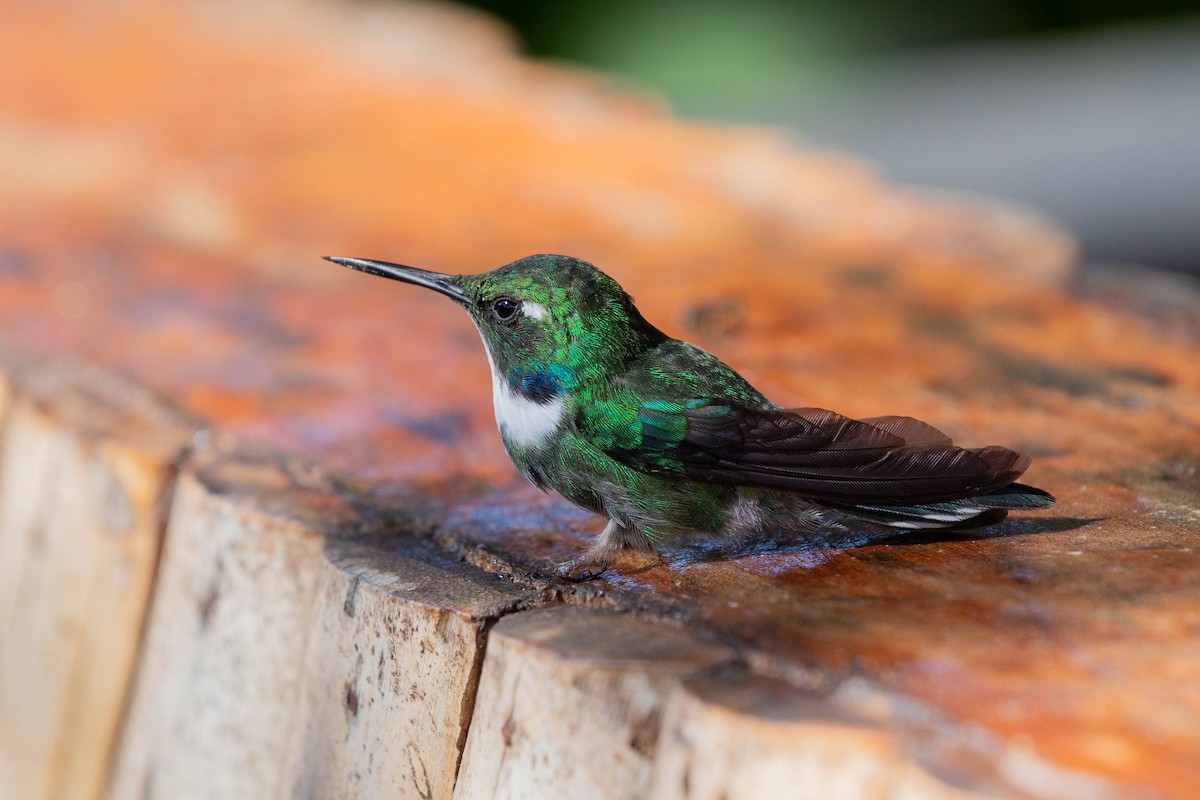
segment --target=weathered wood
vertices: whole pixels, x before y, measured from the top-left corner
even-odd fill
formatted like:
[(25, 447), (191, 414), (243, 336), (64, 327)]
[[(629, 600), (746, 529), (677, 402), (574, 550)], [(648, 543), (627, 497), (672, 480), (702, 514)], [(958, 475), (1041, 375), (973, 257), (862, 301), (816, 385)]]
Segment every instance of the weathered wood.
[(788, 797), (800, 800), (874, 800), (912, 798), (931, 800), (965, 800), (979, 795), (950, 788), (922, 772), (909, 758), (897, 752), (897, 743), (876, 727), (830, 716), (803, 705), (819, 705), (790, 686), (769, 696), (758, 686), (733, 688), (728, 694), (760, 692), (774, 702), (739, 708), (742, 697), (700, 695), (690, 686), (674, 694), (664, 724), (662, 744), (648, 796), (668, 800), (747, 800), (766, 797)]
[[(322, 558), (323, 536), (297, 522), (270, 515), (209, 490), (191, 470), (178, 480), (143, 650), (114, 770), (112, 796), (118, 798), (276, 797), (289, 734), (300, 717), (299, 700), (305, 666), (304, 654), (317, 570)], [(258, 477), (244, 469), (243, 481)]]
[(572, 608), (556, 608), (523, 613), (503, 618), (492, 631), (455, 796), (459, 800), (539, 797), (636, 798), (645, 791), (657, 745), (662, 709), (668, 692), (685, 676), (726, 663), (732, 655), (726, 647), (699, 641), (688, 633), (609, 612)]
[(473, 706), (488, 625), (503, 612), (536, 599), (536, 595), (471, 568), (426, 553), (423, 561), (382, 547), (330, 541), (317, 579), (316, 604), (305, 657), (304, 686), (298, 702), (304, 722), (297, 726), (281, 786), (280, 798), (450, 798)]
[[(673, 693), (667, 707), (648, 797), (664, 800), (751, 800), (764, 797), (786, 797), (798, 800), (971, 800), (994, 797), (1035, 797), (1083, 800), (1113, 797), (1114, 786), (1084, 775), (1065, 772), (1041, 762), (1030, 752), (982, 752), (988, 748), (1005, 749), (999, 742), (965, 731), (950, 739), (933, 735), (927, 709), (902, 709), (884, 693), (843, 688), (837, 692), (804, 690), (777, 680), (737, 674), (692, 678)], [(964, 779), (975, 789), (961, 786)]]
[(422, 560), (406, 555), (391, 538), (375, 545), (329, 540), (326, 534), (353, 516), (339, 498), (302, 485), (286, 463), (267, 457), (210, 453), (193, 463), (179, 479), (145, 644), (115, 770), (112, 798), (342, 797), (379, 796), (431, 798), (450, 797), (488, 622), (502, 611), (532, 599), (531, 592), (433, 554)]
[[(153, 767), (172, 781), (202, 777), (208, 790), (292, 791), (305, 746), (327, 754), (316, 779), (333, 783), (367, 749), (375, 723), (352, 730), (352, 748), (334, 753), (336, 695), (326, 696), (313, 737), (294, 703), (306, 684), (314, 625), (337, 609), (317, 602), (328, 530), (363, 537), (400, 529), (541, 594), (664, 618), (730, 644), (753, 671), (830, 686), (858, 674), (890, 701), (928, 710), (934, 739), (978, 731), (1003, 745), (953, 765), (959, 783), (978, 791), (1015, 751), (1055, 770), (1112, 783), (1115, 797), (1191, 797), (1200, 778), (1199, 622), (1200, 375), (1194, 315), (1139, 313), (1110, 292), (1075, 294), (1072, 240), (1050, 223), (982, 201), (931, 199), (887, 185), (850, 158), (794, 150), (764, 133), (693, 126), (598, 86), (593, 79), (517, 59), (495, 30), (433, 7), (399, 7), (375, 28), (389, 45), (380, 54), (351, 23), (302, 3), (235, 20), (184, 4), (166, 8), (133, 2), (81, 5), (10, 2), (0, 38), (0, 323), (5, 339), (124, 375), (228, 435), (285, 453), (183, 486), (182, 498), (211, 520), (177, 524), (184, 545), (164, 561), (163, 603), (180, 609), (179, 632), (157, 611), (137, 695), (165, 701), (136, 700), (116, 785), (137, 797)], [(782, 404), (831, 407), (852, 415), (909, 414), (930, 420), (967, 444), (1005, 443), (1035, 454), (1029, 479), (1060, 496), (1056, 509), (965, 536), (869, 543), (852, 532), (839, 543), (764, 542), (729, 560), (702, 543), (674, 542), (660, 565), (622, 560), (604, 579), (580, 588), (555, 585), (550, 565), (578, 552), (598, 521), (522, 484), (503, 455), (491, 418), (487, 369), (477, 338), (451, 304), (328, 266), (316, 256), (337, 252), (395, 259), (446, 271), (474, 271), (545, 249), (593, 259), (631, 290), (651, 321), (720, 355)], [(202, 602), (216, 573), (208, 533), (229, 544), (235, 605)], [(343, 631), (329, 634), (324, 674), (351, 676)], [(255, 563), (281, 595), (262, 598), (249, 573)], [(326, 486), (297, 491), (297, 475)]]
[(0, 794), (23, 798), (96, 798), (102, 789), (137, 652), (165, 519), (165, 507), (177, 461), (191, 437), (192, 425), (138, 390), (107, 378), (62, 367), (18, 368), (9, 358), (3, 434), (0, 438), (0, 721)]

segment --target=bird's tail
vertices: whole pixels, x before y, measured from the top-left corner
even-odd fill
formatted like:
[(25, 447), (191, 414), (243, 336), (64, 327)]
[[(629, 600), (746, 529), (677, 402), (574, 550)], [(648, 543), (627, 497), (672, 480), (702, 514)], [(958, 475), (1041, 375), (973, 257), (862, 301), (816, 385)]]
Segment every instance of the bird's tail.
[(1018, 483), (1014, 483), (981, 495), (949, 501), (907, 505), (864, 505), (823, 502), (821, 504), (837, 510), (847, 517), (877, 524), (908, 530), (982, 527), (1002, 521), (1010, 510), (1044, 509), (1053, 505), (1056, 498), (1043, 490)]

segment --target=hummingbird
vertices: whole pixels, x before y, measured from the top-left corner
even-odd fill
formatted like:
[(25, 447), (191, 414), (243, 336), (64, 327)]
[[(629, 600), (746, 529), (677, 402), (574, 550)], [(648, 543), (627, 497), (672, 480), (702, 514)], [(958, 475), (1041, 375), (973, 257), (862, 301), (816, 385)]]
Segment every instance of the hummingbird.
[(768, 535), (805, 535), (857, 526), (904, 531), (985, 526), (1001, 521), (1010, 510), (1048, 508), (1055, 500), (1048, 492), (1015, 482), (1029, 466), (1031, 457), (1004, 447), (961, 448), (935, 427), (906, 415), (855, 419), (821, 408), (784, 408), (768, 399), (730, 366), (703, 349), (668, 336), (645, 319), (618, 282), (591, 264), (566, 255), (533, 255), (479, 274), (448, 275), (383, 261), (338, 257), (326, 259), (351, 269), (424, 287), (449, 297), (469, 314), (482, 338), (491, 372), (495, 417), (504, 448), (518, 470), (541, 491), (552, 491), (608, 521), (584, 554), (558, 567), (561, 577), (583, 581), (602, 574), (617, 551), (627, 548), (655, 553), (657, 546), (696, 533), (737, 543)]

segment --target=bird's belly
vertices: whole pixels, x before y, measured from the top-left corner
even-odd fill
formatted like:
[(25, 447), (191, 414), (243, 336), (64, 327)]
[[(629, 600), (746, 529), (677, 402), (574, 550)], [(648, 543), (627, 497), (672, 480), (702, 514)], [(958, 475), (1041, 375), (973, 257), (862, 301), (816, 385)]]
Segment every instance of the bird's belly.
[(725, 507), (737, 491), (736, 487), (703, 484), (687, 480), (638, 472), (609, 458), (589, 442), (568, 434), (562, 438), (562, 444), (544, 466), (544, 487), (553, 489), (578, 506), (606, 515), (625, 526), (640, 530), (653, 539), (687, 530), (716, 531), (725, 520)]

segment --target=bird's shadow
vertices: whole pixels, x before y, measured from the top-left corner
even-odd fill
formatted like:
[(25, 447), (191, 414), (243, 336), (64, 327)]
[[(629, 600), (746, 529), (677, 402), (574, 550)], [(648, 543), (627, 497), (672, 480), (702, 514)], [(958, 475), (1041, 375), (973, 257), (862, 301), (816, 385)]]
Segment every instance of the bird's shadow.
[(728, 561), (751, 556), (848, 549), (877, 544), (892, 546), (906, 546), (999, 539), (1020, 535), (1035, 535), (1066, 532), (1082, 528), (1105, 519), (1101, 517), (1057, 517), (1041, 519), (1012, 519), (998, 525), (975, 529), (907, 531), (850, 528), (807, 535), (794, 534), (762, 537), (739, 544), (713, 539), (689, 543), (674, 548), (667, 560), (674, 564)]

